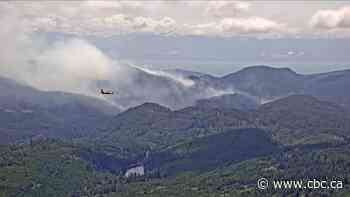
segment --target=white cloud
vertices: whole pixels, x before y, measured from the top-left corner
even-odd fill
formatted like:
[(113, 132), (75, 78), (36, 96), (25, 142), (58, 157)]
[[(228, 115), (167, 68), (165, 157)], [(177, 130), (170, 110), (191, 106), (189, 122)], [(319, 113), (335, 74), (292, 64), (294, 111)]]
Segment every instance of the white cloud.
[(315, 13), (312, 17), (310, 21), (310, 25), (315, 28), (326, 29), (346, 28), (350, 28), (350, 7), (344, 7), (339, 9), (333, 10), (320, 10)]
[(204, 24), (190, 25), (185, 25), (184, 27), (186, 34), (203, 35), (209, 35), (228, 36), (244, 34), (245, 35), (253, 34), (280, 33), (287, 33), (288, 31), (287, 27), (283, 24), (274, 21), (259, 17), (251, 17), (249, 18), (224, 18), (219, 21)]
[(248, 18), (226, 18), (222, 19), (218, 25), (219, 25), (219, 27), (222, 32), (228, 32), (245, 33), (243, 34), (252, 33), (268, 33), (273, 32), (282, 31), (284, 27), (284, 25), (274, 21), (259, 17), (252, 17)]
[(57, 16), (38, 17), (30, 20), (26, 20), (27, 26), (31, 28), (33, 31), (58, 32), (70, 33), (80, 35), (93, 35), (106, 36), (137, 32), (160, 34), (202, 35), (218, 35), (251, 34), (259, 34), (279, 32), (280, 33), (286, 31), (287, 29), (286, 25), (267, 19), (260, 17), (236, 18), (224, 18), (214, 22), (194, 24), (180, 24), (171, 17), (165, 17), (156, 19), (151, 17), (139, 16), (134, 16), (123, 14), (114, 14), (116, 15), (75, 20)]
[[(236, 14), (245, 11), (249, 9), (250, 4), (246, 2), (236, 1), (205, 1), (196, 3), (195, 5), (201, 5), (203, 10), (210, 16), (221, 17), (216, 21), (204, 23), (197, 22), (190, 24), (179, 23), (175, 18), (167, 16), (151, 16), (150, 12), (164, 8), (168, 9), (171, 4), (156, 2), (149, 3), (141, 1), (83, 1), (79, 2), (50, 2), (36, 3), (26, 2), (5, 4), (12, 6), (12, 8), (22, 15), (22, 23), (28, 31), (49, 32), (60, 32), (79, 35), (87, 35), (108, 36), (129, 33), (149, 33), (160, 34), (203, 35), (217, 35), (260, 33), (264, 33), (276, 30), (282, 26), (278, 23), (262, 18), (257, 17), (243, 18), (237, 18)], [(184, 9), (194, 6), (183, 2), (181, 4)], [(200, 13), (193, 13), (194, 17), (196, 14), (200, 17)]]
[(215, 35), (219, 35), (220, 33), (218, 28), (217, 27), (217, 23), (215, 22), (210, 22), (212, 23), (198, 24), (195, 25), (185, 24), (182, 29), (182, 34), (187, 35), (208, 35), (206, 36)]
[(139, 16), (134, 18), (133, 21), (132, 28), (133, 26), (134, 30), (139, 30), (148, 32), (163, 33), (170, 32), (174, 30), (176, 25), (176, 21), (173, 19), (169, 17), (165, 17), (158, 20), (153, 19), (149, 17), (143, 17)]
[[(349, 7), (345, 7), (338, 9), (321, 9), (325, 7), (320, 7), (312, 10), (311, 15), (315, 10), (319, 10), (312, 18), (310, 23), (312, 27), (316, 27), (321, 28), (319, 32), (314, 29), (307, 28), (304, 20), (301, 24), (294, 23), (293, 19), (290, 20), (286, 17), (273, 18), (279, 14), (275, 12), (270, 14), (269, 8), (276, 10), (272, 3), (260, 4), (264, 6), (264, 10), (257, 6), (259, 3), (254, 2), (236, 1), (174, 1), (170, 2), (166, 1), (90, 1), (34, 2), (0, 2), (0, 17), (4, 16), (11, 11), (17, 12), (24, 31), (51, 32), (60, 32), (82, 36), (86, 35), (103, 36), (109, 36), (130, 33), (140, 33), (192, 35), (202, 35), (231, 36), (243, 34), (245, 36), (249, 34), (253, 36), (263, 37), (268, 34), (277, 33), (282, 36), (293, 36), (306, 37), (322, 35), (322, 28), (331, 29), (337, 29), (337, 31), (327, 32), (327, 37), (343, 35), (348, 36), (348, 32), (345, 32), (346, 28), (350, 26), (349, 13)], [(287, 25), (292, 20), (293, 27)]]
[(148, 12), (149, 7), (145, 6), (145, 2), (133, 0), (134, 1), (93, 1), (89, 0), (87, 1), (83, 1), (82, 5), (81, 5), (80, 9), (85, 9), (91, 12), (92, 11), (101, 15), (108, 15), (118, 13), (122, 13), (126, 14), (135, 15), (144, 14)]
[(89, 1), (47, 1), (35, 2), (28, 1), (16, 2), (11, 2), (6, 4), (1, 1), (1, 7), (5, 6), (15, 9), (24, 16), (29, 17), (34, 17), (52, 15), (64, 17), (84, 18), (106, 16), (119, 13), (129, 14), (134, 15), (138, 15), (147, 13), (149, 6), (145, 6), (145, 3), (141, 1)]
[(32, 18), (27, 18), (23, 19), (23, 24), (27, 29), (28, 31), (47, 32), (60, 32), (79, 35), (91, 35), (106, 36), (122, 34), (126, 33), (139, 32), (145, 32), (158, 34), (167, 33), (175, 31), (177, 23), (173, 18), (168, 17), (164, 17), (157, 19), (149, 17), (141, 16), (135, 16), (124, 14), (114, 14), (114, 15), (94, 17), (80, 18), (71, 18), (62, 16), (54, 15), (41, 16)]
[(134, 17), (122, 14), (114, 15), (102, 18), (96, 18), (89, 22), (87, 22), (86, 27), (91, 27), (95, 24), (96, 30), (101, 29), (105, 35), (120, 33), (141, 32), (147, 32), (160, 34), (161, 33), (168, 33), (174, 31), (176, 27), (176, 21), (169, 17), (165, 17), (158, 19), (154, 19), (150, 17), (146, 17), (140, 16)]
[(205, 14), (211, 16), (223, 18), (221, 17), (230, 17), (237, 16), (237, 14), (248, 11), (250, 7), (250, 3), (246, 2), (238, 1), (209, 1), (205, 10)]

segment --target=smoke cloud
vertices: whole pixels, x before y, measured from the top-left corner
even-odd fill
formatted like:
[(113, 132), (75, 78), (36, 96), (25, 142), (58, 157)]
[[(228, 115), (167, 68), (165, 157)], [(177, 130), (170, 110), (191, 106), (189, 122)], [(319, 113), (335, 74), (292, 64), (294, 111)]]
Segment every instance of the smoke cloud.
[[(197, 99), (206, 98), (221, 95), (229, 92), (198, 84), (193, 80), (183, 76), (160, 70), (154, 70), (120, 62), (112, 59), (86, 40), (76, 38), (50, 42), (38, 36), (41, 34), (33, 34), (26, 31), (22, 26), (21, 21), (17, 19), (16, 15), (6, 15), (6, 17), (0, 16), (0, 21), (4, 28), (0, 28), (0, 41), (3, 45), (4, 49), (0, 55), (0, 76), (8, 77), (45, 91), (61, 91), (80, 94), (97, 97), (106, 100), (122, 109), (141, 104), (145, 102), (155, 102), (173, 108), (180, 108), (194, 104)], [(115, 96), (104, 97), (99, 94), (100, 88), (110, 89), (116, 92)]]
[(114, 62), (93, 46), (86, 41), (78, 39), (73, 39), (68, 41), (54, 43), (50, 48), (39, 55), (35, 60), (33, 66), (36, 66), (38, 72), (33, 74), (38, 78), (29, 81), (33, 85), (41, 89), (52, 90), (70, 91), (75, 92), (89, 94), (89, 86), (91, 86), (90, 82), (106, 79), (110, 78), (111, 68)]
[(42, 90), (63, 91), (92, 95), (94, 94), (91, 90), (92, 81), (107, 79), (111, 77), (112, 66), (116, 63), (105, 55), (98, 49), (86, 41), (79, 39), (73, 39), (65, 41), (61, 41), (50, 43), (45, 40), (27, 32), (22, 28), (20, 22), (15, 15), (0, 18), (1, 22), (4, 26), (0, 31), (0, 40), (4, 49), (0, 55), (0, 75), (5, 77), (12, 78), (35, 87)]
[(186, 78), (179, 75), (175, 75), (168, 72), (163, 71), (159, 70), (153, 70), (141, 67), (135, 65), (131, 65), (149, 74), (159, 76), (168, 78), (183, 85), (183, 86), (190, 87), (194, 85), (195, 83), (195, 82), (191, 80)]

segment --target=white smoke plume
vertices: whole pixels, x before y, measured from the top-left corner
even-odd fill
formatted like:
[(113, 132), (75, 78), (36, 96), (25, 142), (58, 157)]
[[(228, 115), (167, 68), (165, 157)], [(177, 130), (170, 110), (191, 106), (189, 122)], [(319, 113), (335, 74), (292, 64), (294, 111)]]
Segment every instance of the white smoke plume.
[(206, 94), (205, 98), (215, 97), (224, 95), (229, 94), (235, 94), (238, 92), (231, 89), (225, 89), (227, 90), (222, 89), (208, 88), (206, 90)]
[(77, 39), (56, 43), (49, 49), (40, 54), (35, 60), (34, 65), (39, 68), (40, 72), (34, 74), (39, 78), (30, 81), (34, 86), (43, 89), (52, 90), (71, 91), (81, 93), (88, 93), (90, 84), (87, 83), (98, 80), (109, 79), (111, 76), (111, 66), (113, 65), (113, 61), (107, 57), (99, 50), (84, 40)]
[[(122, 109), (141, 104), (145, 102), (155, 102), (169, 107), (178, 108), (187, 106), (192, 104), (198, 99), (230, 93), (234, 93), (232, 91), (216, 90), (217, 89), (198, 85), (192, 80), (183, 76), (159, 70), (148, 69), (131, 64), (124, 64), (110, 58), (92, 44), (85, 40), (76, 38), (58, 41), (52, 43), (26, 31), (21, 24), (15, 14), (0, 15), (0, 21), (3, 26), (0, 30), (0, 39), (3, 49), (0, 55), (0, 76), (11, 78), (45, 91), (61, 91), (75, 93), (97, 97), (107, 100)], [(99, 94), (99, 88), (104, 88), (111, 89), (118, 94), (110, 97), (104, 97)]]
[(92, 96), (97, 95), (97, 91), (92, 88), (97, 80), (107, 80), (119, 74), (115, 72), (118, 68), (118, 63), (109, 58), (98, 49), (85, 40), (79, 39), (72, 39), (50, 43), (43, 39), (38, 38), (33, 34), (27, 32), (22, 26), (15, 14), (0, 17), (0, 21), (3, 26), (0, 30), (0, 39), (3, 49), (0, 55), (0, 76), (8, 77), (35, 87), (42, 90), (59, 91), (63, 91), (83, 94)]
[(146, 68), (138, 66), (132, 64), (130, 65), (141, 70), (149, 74), (159, 76), (168, 78), (177, 82), (181, 84), (186, 87), (190, 87), (194, 85), (196, 83), (193, 80), (183, 77), (179, 75), (171, 74), (171, 73), (159, 70), (153, 70)]

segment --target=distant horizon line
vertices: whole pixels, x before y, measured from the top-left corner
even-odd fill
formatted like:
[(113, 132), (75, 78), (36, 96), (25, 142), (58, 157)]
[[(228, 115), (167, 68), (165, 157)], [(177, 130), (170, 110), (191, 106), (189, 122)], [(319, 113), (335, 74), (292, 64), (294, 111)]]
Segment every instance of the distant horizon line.
[[(278, 69), (284, 68), (288, 68), (297, 73), (297, 74), (306, 75), (320, 74), (341, 71), (345, 71), (350, 70), (350, 61), (346, 61), (342, 62), (340, 61), (336, 62), (330, 61), (322, 61), (318, 62), (314, 61), (307, 61), (303, 62), (289, 61), (267, 62), (259, 61), (217, 61), (224, 64), (213, 65), (211, 64), (215, 62), (209, 63), (200, 63), (200, 61), (193, 61), (201, 64), (191, 65), (186, 65), (182, 66), (169, 63), (166, 65), (162, 64), (162, 65), (151, 64), (143, 63), (136, 61), (135, 65), (136, 64), (142, 67), (150, 69), (161, 70), (176, 70), (176, 69), (193, 72), (197, 72), (214, 76), (219, 77), (234, 73), (246, 68), (260, 66), (265, 66)], [(221, 72), (212, 72), (209, 70), (216, 70), (212, 68), (203, 68), (204, 66), (217, 67), (221, 67)], [(168, 60), (160, 60), (159, 63), (167, 61)], [(301, 68), (300, 66), (305, 66), (308, 65), (308, 68), (306, 67)], [(179, 64), (184, 60), (178, 60)], [(183, 63), (187, 62), (185, 59)], [(192, 61), (189, 59), (188, 63)], [(148, 62), (151, 63), (151, 61)]]

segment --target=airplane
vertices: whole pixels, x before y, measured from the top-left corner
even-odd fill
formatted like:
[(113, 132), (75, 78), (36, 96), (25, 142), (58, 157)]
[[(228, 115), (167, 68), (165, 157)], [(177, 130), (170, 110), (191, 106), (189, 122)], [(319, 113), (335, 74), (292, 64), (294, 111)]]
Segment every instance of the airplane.
[(102, 89), (101, 88), (100, 93), (103, 95), (112, 95), (115, 93), (112, 91), (105, 91)]

